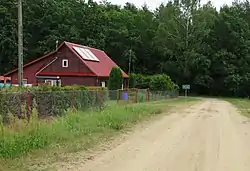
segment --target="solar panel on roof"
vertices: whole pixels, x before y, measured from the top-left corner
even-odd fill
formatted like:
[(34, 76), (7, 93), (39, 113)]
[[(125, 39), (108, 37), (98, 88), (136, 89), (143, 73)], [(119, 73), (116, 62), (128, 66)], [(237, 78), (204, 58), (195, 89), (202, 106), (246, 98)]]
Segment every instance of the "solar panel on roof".
[(88, 49), (79, 47), (73, 46), (73, 49), (83, 58), (81, 59), (95, 61), (99, 62), (99, 59)]
[[(87, 52), (87, 49), (81, 49), (82, 51), (89, 60), (95, 60), (95, 58), (91, 58), (93, 57)], [(91, 51), (91, 53), (92, 53), (92, 52)]]
[(90, 58), (93, 58), (91, 59), (96, 60), (97, 57), (88, 49), (85, 49), (85, 51), (89, 54)]

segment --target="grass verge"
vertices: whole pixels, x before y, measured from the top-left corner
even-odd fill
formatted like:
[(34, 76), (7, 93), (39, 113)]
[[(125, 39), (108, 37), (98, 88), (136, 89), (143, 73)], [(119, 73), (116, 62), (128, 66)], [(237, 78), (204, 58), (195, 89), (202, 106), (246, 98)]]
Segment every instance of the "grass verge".
[[(94, 111), (70, 113), (65, 117), (61, 118), (56, 118), (50, 123), (44, 123), (34, 119), (31, 123), (26, 126), (24, 130), (14, 131), (10, 130), (2, 126), (0, 141), (0, 170), (31, 170), (41, 170), (41, 168), (34, 167), (32, 166), (44, 165), (52, 162), (67, 160), (61, 155), (89, 149), (109, 139), (118, 133), (127, 129), (142, 120), (161, 113), (172, 108), (177, 105), (187, 102), (188, 103), (198, 100), (194, 98), (180, 98), (171, 100), (137, 104), (128, 106), (113, 105), (109, 106), (102, 112)], [(40, 160), (41, 157), (47, 160)]]
[(233, 104), (234, 105), (240, 110), (241, 114), (245, 116), (250, 118), (250, 100), (248, 99), (238, 99), (231, 98), (227, 99), (224, 99), (227, 101)]

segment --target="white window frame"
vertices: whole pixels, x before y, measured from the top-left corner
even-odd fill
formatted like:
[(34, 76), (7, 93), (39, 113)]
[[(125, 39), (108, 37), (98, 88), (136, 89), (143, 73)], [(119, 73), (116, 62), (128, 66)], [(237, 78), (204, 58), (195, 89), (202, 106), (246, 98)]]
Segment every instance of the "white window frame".
[(45, 83), (50, 82), (51, 82), (51, 86), (55, 86), (56, 84), (55, 80), (56, 81), (57, 80), (47, 79), (46, 78)]
[(51, 86), (56, 86), (57, 84), (57, 80), (59, 84), (60, 87), (61, 85), (61, 80), (59, 79), (60, 80), (50, 79), (45, 79), (45, 83), (50, 82), (51, 82)]
[(106, 82), (105, 81), (101, 81), (101, 85), (104, 89), (106, 86)]
[[(63, 68), (67, 68), (68, 66), (68, 59), (63, 59), (62, 62), (62, 66)], [(65, 63), (66, 61), (66, 65), (64, 65)]]
[(28, 83), (28, 79), (25, 79), (24, 77), (23, 81), (23, 85), (29, 84)]

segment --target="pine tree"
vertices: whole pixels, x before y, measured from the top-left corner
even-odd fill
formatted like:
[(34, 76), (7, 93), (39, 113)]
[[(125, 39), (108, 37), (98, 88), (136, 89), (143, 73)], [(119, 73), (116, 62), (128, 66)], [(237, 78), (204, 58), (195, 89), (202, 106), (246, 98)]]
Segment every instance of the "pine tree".
[(109, 90), (114, 90), (121, 89), (122, 87), (123, 81), (123, 77), (121, 69), (116, 67), (113, 67), (110, 73), (109, 78), (108, 86)]

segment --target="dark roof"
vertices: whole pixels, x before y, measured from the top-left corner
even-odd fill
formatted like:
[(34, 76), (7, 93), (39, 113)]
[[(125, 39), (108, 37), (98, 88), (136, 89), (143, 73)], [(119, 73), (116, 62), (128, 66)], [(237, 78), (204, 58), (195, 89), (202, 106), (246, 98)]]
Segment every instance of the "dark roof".
[[(110, 72), (113, 67), (118, 67), (107, 55), (104, 51), (97, 49), (68, 42), (64, 41), (58, 48), (58, 49), (44, 56), (30, 62), (24, 65), (24, 68), (37, 62), (45, 58), (46, 58), (55, 53), (65, 44), (83, 63), (97, 76), (100, 77), (109, 77)], [(77, 54), (73, 48), (74, 46), (79, 47), (86, 48), (90, 50), (99, 60), (99, 62), (86, 60), (82, 59), (82, 58), (78, 53)], [(6, 75), (4, 76), (9, 75), (19, 70), (17, 69), (16, 69), (4, 74)], [(128, 78), (128, 75), (123, 71), (122, 70), (123, 77)]]

